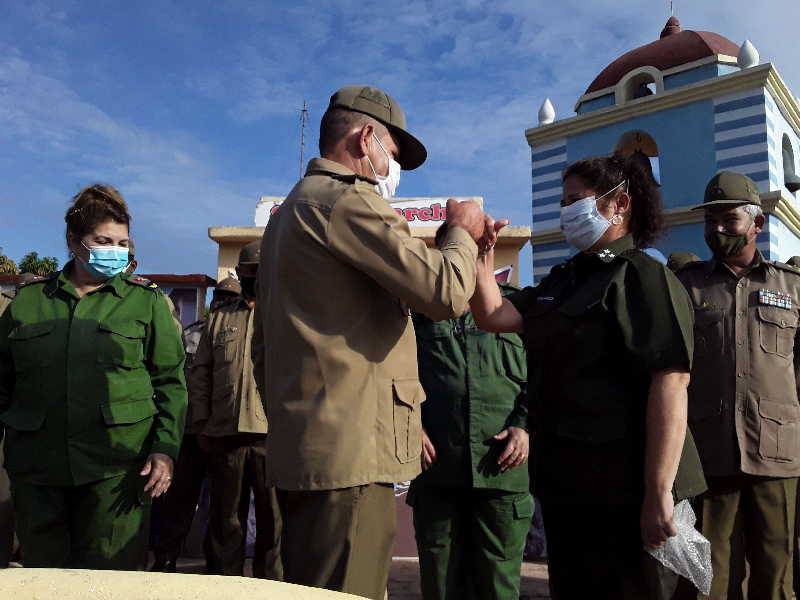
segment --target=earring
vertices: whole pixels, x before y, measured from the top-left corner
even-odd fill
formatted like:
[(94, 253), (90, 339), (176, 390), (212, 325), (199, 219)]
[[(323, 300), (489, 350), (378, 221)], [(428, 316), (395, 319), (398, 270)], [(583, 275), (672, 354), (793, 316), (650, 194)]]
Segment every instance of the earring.
[(619, 225), (621, 224), (623, 220), (621, 216), (621, 215), (617, 214), (612, 217), (611, 222), (613, 225)]

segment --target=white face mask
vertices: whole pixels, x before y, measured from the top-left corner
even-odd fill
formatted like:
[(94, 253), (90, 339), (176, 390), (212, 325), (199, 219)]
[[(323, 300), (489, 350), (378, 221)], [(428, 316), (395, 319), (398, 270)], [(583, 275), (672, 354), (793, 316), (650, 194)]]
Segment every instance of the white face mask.
[(584, 251), (592, 247), (608, 229), (613, 223), (601, 215), (597, 207), (597, 200), (610, 194), (626, 183), (624, 181), (599, 197), (591, 196), (578, 200), (567, 206), (561, 207), (560, 220), (560, 227), (566, 238), (567, 242), (579, 250)]
[(374, 176), (377, 181), (376, 190), (384, 199), (390, 199), (394, 196), (400, 181), (401, 171), (401, 166), (388, 152), (374, 133), (372, 134), (375, 139), (387, 158), (389, 167), (388, 174), (384, 176), (378, 175), (368, 155), (367, 159), (373, 171)]

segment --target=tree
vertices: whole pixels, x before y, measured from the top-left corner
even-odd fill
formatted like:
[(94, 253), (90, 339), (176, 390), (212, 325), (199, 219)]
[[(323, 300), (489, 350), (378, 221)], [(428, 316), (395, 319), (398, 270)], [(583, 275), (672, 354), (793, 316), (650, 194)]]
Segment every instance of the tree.
[(19, 272), (16, 263), (12, 260), (2, 253), (2, 248), (0, 248), (0, 273), (7, 274), (18, 274)]
[(57, 270), (59, 266), (58, 261), (55, 257), (39, 257), (38, 252), (28, 252), (19, 262), (18, 268), (20, 272), (25, 273), (33, 273), (31, 274), (42, 276)]

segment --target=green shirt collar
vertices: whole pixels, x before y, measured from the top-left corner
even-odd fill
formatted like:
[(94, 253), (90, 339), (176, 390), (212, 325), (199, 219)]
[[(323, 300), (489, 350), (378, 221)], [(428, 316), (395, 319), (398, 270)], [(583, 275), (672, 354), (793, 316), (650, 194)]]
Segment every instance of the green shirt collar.
[[(80, 298), (73, 284), (69, 278), (69, 275), (74, 267), (74, 260), (70, 260), (64, 267), (47, 285), (45, 292), (48, 296), (52, 296), (56, 291), (61, 290), (77, 299)], [(89, 294), (96, 293), (106, 288), (119, 298), (123, 297), (124, 282), (120, 274), (108, 280), (99, 288)]]

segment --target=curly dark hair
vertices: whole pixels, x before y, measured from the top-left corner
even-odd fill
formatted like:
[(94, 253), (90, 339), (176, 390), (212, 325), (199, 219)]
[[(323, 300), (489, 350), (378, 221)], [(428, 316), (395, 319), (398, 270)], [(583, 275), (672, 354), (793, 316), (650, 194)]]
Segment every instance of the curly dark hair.
[(650, 246), (663, 234), (664, 224), (660, 187), (654, 178), (647, 157), (638, 152), (626, 158), (618, 154), (607, 156), (597, 156), (579, 160), (568, 166), (562, 175), (562, 182), (571, 176), (577, 176), (600, 195), (612, 189), (623, 181), (627, 181), (627, 191), (631, 198), (630, 230), (637, 248), (645, 248)]
[(100, 224), (110, 220), (129, 227), (131, 220), (127, 205), (120, 192), (110, 185), (100, 184), (93, 184), (82, 189), (74, 196), (70, 207), (65, 214), (67, 241), (68, 246), (70, 241), (70, 236), (81, 238), (90, 233)]

